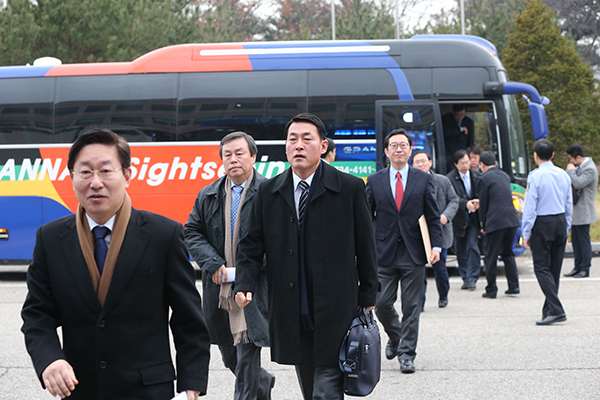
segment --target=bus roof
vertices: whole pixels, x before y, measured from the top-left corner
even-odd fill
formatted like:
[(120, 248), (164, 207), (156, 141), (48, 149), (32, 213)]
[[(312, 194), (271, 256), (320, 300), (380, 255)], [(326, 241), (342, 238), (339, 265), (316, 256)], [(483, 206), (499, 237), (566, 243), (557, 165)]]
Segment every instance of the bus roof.
[(432, 35), (405, 40), (354, 41), (307, 41), (198, 44), (185, 44), (169, 46), (152, 51), (130, 62), (71, 64), (52, 66), (22, 66), (0, 67), (0, 78), (38, 77), (125, 74), (235, 71), (270, 70), (327, 69), (392, 68), (445, 67), (465, 67), (470, 66), (501, 67), (500, 59), (486, 47), (471, 37), (444, 35), (440, 38)]

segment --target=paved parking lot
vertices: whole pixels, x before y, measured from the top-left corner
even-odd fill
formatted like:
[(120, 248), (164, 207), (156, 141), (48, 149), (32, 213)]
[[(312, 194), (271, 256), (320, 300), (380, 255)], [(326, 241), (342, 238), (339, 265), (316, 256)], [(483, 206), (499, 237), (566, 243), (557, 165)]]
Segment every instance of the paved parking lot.
[[(501, 267), (499, 273), (499, 297), (493, 300), (481, 298), (486, 279), (481, 276), (476, 292), (460, 290), (461, 282), (457, 276), (452, 276), (448, 308), (442, 309), (437, 308), (437, 295), (433, 278), (429, 277), (428, 301), (421, 319), (418, 353), (415, 361), (417, 372), (411, 375), (400, 374), (397, 360), (388, 361), (383, 357), (381, 381), (369, 399), (600, 399), (600, 258), (594, 258), (590, 278), (582, 279), (562, 278), (560, 296), (566, 310), (568, 322), (552, 326), (536, 326), (535, 321), (541, 318), (543, 296), (535, 279), (530, 257), (519, 257), (518, 261), (521, 289), (520, 296), (503, 296), (506, 284)], [(23, 267), (16, 267), (13, 274), (0, 274), (0, 399), (52, 399), (40, 387), (24, 347), (19, 312), (26, 293), (25, 283), (20, 280), (19, 270)], [(232, 399), (234, 376), (223, 367), (218, 350), (213, 346), (207, 399)], [(273, 393), (273, 399), (297, 399), (301, 397), (293, 368), (270, 363), (268, 350), (263, 350), (264, 366), (278, 377)], [(572, 259), (565, 259), (563, 270), (567, 272), (572, 269)], [(382, 333), (383, 348), (388, 338)]]

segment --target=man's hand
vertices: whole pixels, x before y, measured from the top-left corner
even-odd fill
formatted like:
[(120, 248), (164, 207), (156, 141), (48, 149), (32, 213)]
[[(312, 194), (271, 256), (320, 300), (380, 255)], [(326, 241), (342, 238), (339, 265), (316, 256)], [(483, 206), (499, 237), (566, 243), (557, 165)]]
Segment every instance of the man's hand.
[(42, 374), (42, 379), (46, 388), (52, 396), (58, 396), (62, 399), (71, 395), (71, 392), (75, 389), (75, 385), (79, 383), (75, 376), (72, 366), (65, 360), (60, 359), (48, 365)]
[(199, 396), (200, 392), (198, 391), (191, 390), (187, 390), (186, 392), (188, 400), (197, 400)]
[(237, 292), (235, 296), (235, 300), (238, 306), (243, 309), (246, 306), (252, 301), (252, 292)]
[(566, 171), (568, 171), (573, 170), (577, 168), (573, 163), (568, 163), (566, 167)]
[(466, 206), (469, 211), (474, 212), (479, 208), (479, 200), (477, 199), (473, 199), (468, 201)]
[(525, 239), (524, 241), (524, 245), (527, 250), (530, 250), (531, 249), (530, 244), (531, 246), (530, 239)]
[(436, 263), (440, 260), (440, 253), (436, 250), (432, 250), (431, 253), (430, 260), (429, 260), (432, 265)]
[(227, 272), (226, 267), (227, 266), (223, 265), (213, 274), (212, 279), (213, 282), (218, 285), (221, 285), (222, 283), (227, 281)]
[(446, 225), (448, 223), (448, 219), (443, 213), (440, 217), (440, 221), (442, 225)]
[(461, 130), (464, 135), (468, 135), (468, 131), (467, 127), (463, 126), (462, 125)]

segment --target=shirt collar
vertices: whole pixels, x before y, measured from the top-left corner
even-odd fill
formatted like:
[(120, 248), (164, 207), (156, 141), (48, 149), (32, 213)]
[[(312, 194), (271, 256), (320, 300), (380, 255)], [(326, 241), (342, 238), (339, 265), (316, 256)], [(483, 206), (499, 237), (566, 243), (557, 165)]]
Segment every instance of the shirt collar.
[(241, 185), (237, 185), (231, 180), (230, 179), (231, 188), (233, 188), (235, 186), (242, 186), (240, 187), (244, 188), (246, 184), (248, 181), (249, 180), (244, 181)]
[(298, 186), (299, 182), (303, 180), (306, 181), (310, 188), (312, 181), (316, 172), (316, 171), (307, 178), (306, 179), (302, 179), (294, 173), (292, 169), (293, 184), (294, 190), (296, 190)]
[(86, 218), (87, 218), (90, 229), (92, 230), (97, 226), (104, 226), (108, 228), (112, 233), (116, 214), (111, 217), (105, 224), (101, 225), (97, 223), (86, 213)]
[(397, 171), (398, 173), (399, 171), (401, 175), (404, 180), (406, 179), (409, 168), (408, 162), (404, 167), (399, 170), (396, 170), (391, 164), (390, 167), (390, 177), (395, 179)]

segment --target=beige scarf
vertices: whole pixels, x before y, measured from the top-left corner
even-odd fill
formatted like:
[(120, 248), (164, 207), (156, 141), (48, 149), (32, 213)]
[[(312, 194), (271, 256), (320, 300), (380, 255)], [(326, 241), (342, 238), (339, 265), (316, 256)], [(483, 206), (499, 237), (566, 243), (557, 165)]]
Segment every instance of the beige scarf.
[(119, 254), (123, 241), (131, 214), (131, 201), (127, 193), (125, 193), (125, 198), (119, 210), (117, 211), (114, 224), (109, 247), (102, 275), (101, 277), (96, 264), (94, 255), (95, 241), (87, 220), (84, 208), (79, 204), (76, 216), (76, 227), (80, 245), (96, 292), (101, 306), (103, 307), (113, 274), (117, 258)]
[[(229, 267), (235, 267), (235, 257), (240, 226), (241, 217), (241, 212), (247, 192), (254, 176), (253, 170), (242, 192), (239, 205), (232, 240), (231, 223), (231, 208), (232, 198), (231, 181), (228, 176), (225, 181), (225, 204), (224, 209), (225, 231), (225, 253), (226, 265)], [(241, 342), (246, 343), (250, 343), (246, 322), (243, 310), (236, 304), (232, 287), (232, 282), (225, 282), (221, 284), (219, 299), (219, 307), (227, 311), (229, 315), (230, 327), (233, 337), (233, 345), (235, 346)]]

